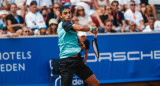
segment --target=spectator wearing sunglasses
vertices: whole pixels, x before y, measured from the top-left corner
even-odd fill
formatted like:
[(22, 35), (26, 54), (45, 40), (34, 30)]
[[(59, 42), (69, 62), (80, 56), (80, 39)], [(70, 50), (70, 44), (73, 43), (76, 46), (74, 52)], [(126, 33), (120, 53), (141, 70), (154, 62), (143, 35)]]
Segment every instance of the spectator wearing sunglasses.
[(104, 11), (103, 13), (103, 11), (100, 13), (98, 13), (97, 18), (98, 21), (100, 25), (98, 28), (99, 33), (103, 33), (105, 28), (105, 21), (108, 20), (112, 21), (113, 19), (112, 10), (111, 6), (105, 6)]
[(128, 31), (124, 28), (126, 27), (125, 21), (124, 14), (118, 10), (119, 2), (117, 1), (113, 1), (111, 5), (112, 9), (113, 21), (113, 29), (118, 32), (123, 32)]
[(83, 7), (82, 6), (78, 6), (75, 12), (74, 16), (77, 17), (79, 21), (77, 22), (81, 25), (91, 26), (95, 27), (95, 25), (92, 21), (91, 17), (85, 14), (85, 11)]
[(142, 15), (139, 11), (136, 11), (135, 6), (135, 4), (136, 6), (135, 1), (131, 1), (130, 4), (130, 9), (127, 10), (124, 14), (125, 18), (127, 21), (127, 22), (129, 26), (131, 21), (132, 21), (136, 23), (137, 27), (136, 28), (140, 31), (142, 31), (145, 27), (144, 28), (144, 23)]
[(113, 25), (112, 27), (112, 22), (110, 20), (106, 20), (105, 23), (105, 28), (104, 33), (115, 33), (116, 31), (112, 29)]
[(22, 36), (28, 36), (32, 34), (31, 30), (27, 27), (26, 26), (22, 28)]
[(57, 20), (58, 23), (60, 20), (60, 11), (59, 13), (60, 4), (58, 3), (54, 3), (53, 7), (51, 11), (47, 16), (46, 23), (49, 28), (49, 22), (51, 18), (52, 20), (52, 18)]
[(29, 11), (25, 17), (26, 24), (28, 28), (30, 28), (33, 32), (37, 29), (38, 29), (40, 25), (45, 24), (45, 22), (43, 18), (42, 13), (41, 15), (38, 11), (37, 13), (37, 2), (36, 1), (32, 1), (29, 8), (30, 8), (30, 13)]
[[(143, 16), (145, 25), (146, 27), (148, 24), (148, 19), (151, 17), (153, 17), (152, 11), (153, 11), (152, 7), (149, 5), (147, 5), (144, 12)], [(156, 18), (155, 17), (155, 19), (156, 19)]]
[(138, 32), (138, 30), (136, 28), (136, 24), (134, 22), (130, 22), (129, 29), (130, 31), (128, 32)]
[(140, 0), (124, 0), (123, 3), (124, 1), (124, 6), (126, 10), (130, 8), (130, 2), (133, 1), (135, 2), (135, 7), (138, 12), (139, 10), (140, 12), (141, 8), (140, 2), (141, 4)]
[(11, 4), (10, 7), (11, 14), (6, 17), (8, 28), (9, 31), (13, 33), (14, 33), (18, 30), (23, 28), (22, 27), (24, 26), (24, 19), (19, 15), (17, 15), (17, 5), (15, 4)]

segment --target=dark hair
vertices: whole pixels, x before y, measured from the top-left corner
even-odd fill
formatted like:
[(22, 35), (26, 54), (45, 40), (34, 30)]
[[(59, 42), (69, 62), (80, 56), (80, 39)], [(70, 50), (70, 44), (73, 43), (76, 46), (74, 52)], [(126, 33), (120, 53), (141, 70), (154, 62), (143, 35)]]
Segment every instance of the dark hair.
[(35, 5), (37, 5), (37, 2), (36, 1), (32, 1), (30, 4), (30, 6)]
[(119, 2), (118, 1), (114, 1), (110, 4), (113, 5), (113, 3), (117, 3), (119, 6)]
[(11, 4), (10, 5), (10, 9), (12, 5), (15, 5), (17, 8), (17, 4), (13, 3)]
[(60, 14), (62, 14), (62, 11), (65, 9), (70, 9), (69, 6), (61, 6), (60, 9)]

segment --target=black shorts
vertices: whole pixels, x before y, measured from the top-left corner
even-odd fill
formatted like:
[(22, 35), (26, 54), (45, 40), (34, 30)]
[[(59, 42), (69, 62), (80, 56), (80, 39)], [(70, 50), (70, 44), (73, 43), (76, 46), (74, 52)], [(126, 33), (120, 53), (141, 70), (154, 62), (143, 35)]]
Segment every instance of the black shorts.
[(71, 57), (67, 58), (64, 58), (59, 60), (59, 69), (61, 77), (61, 86), (71, 86), (72, 82), (73, 75), (75, 74), (79, 76), (82, 80), (85, 80), (90, 77), (93, 73), (90, 69), (85, 63), (84, 65), (83, 58), (81, 57)]

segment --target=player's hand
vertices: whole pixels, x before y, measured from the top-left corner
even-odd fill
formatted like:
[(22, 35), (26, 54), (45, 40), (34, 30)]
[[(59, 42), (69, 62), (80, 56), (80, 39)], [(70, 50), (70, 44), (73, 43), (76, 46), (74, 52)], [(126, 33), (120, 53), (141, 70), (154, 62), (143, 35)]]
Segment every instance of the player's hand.
[(93, 34), (97, 34), (98, 32), (98, 28), (96, 27), (95, 26), (92, 32)]

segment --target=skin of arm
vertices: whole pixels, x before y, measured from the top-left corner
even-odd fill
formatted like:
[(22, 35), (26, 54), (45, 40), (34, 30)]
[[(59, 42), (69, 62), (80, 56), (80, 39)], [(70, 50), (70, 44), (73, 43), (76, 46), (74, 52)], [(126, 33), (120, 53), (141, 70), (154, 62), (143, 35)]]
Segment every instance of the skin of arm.
[(97, 0), (93, 0), (94, 5), (96, 9), (97, 10), (101, 8), (98, 6), (98, 1)]
[(87, 63), (88, 53), (88, 49), (85, 49), (85, 58), (84, 63), (86, 64)]
[(13, 34), (15, 32), (13, 28), (19, 26), (19, 27), (23, 27), (23, 24), (12, 24), (10, 20), (7, 20), (8, 28)]
[(125, 20), (122, 20), (122, 27), (121, 32), (124, 32), (125, 31), (126, 23), (125, 25)]
[(100, 17), (100, 15), (97, 15), (96, 17), (101, 27), (105, 27), (105, 26), (101, 20)]

